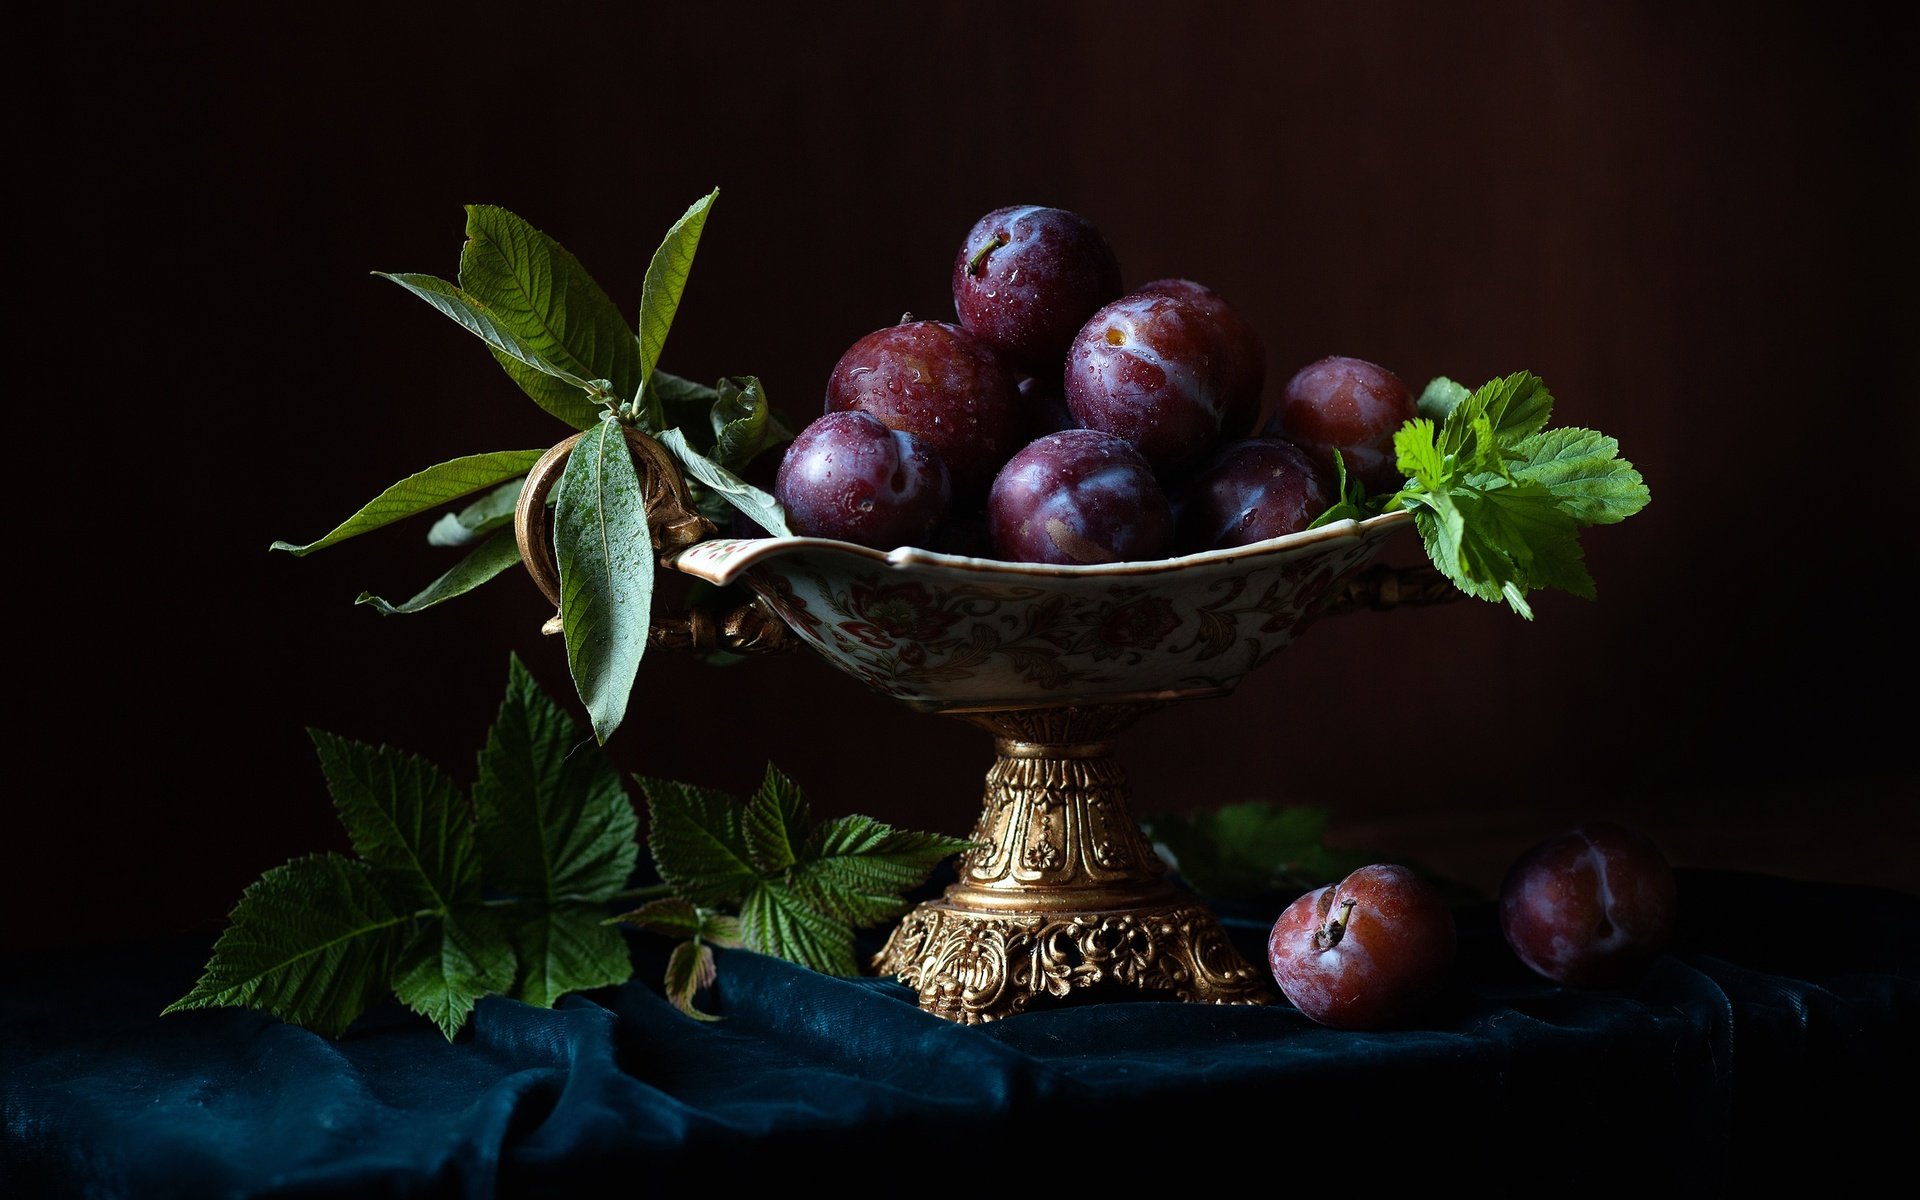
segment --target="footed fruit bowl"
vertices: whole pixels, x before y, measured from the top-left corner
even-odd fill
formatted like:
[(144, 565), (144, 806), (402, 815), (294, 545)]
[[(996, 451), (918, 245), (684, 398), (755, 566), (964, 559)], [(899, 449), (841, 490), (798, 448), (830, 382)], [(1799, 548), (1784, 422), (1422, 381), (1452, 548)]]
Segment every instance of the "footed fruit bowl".
[[(1407, 512), (1338, 523), (1247, 546), (1145, 562), (1062, 567), (952, 556), (907, 547), (884, 552), (844, 542), (808, 537), (720, 538), (688, 502), (686, 484), (670, 457), (644, 434), (628, 432), (664, 564), (716, 585), (743, 584), (755, 599), (731, 611), (654, 619), (653, 641), (702, 649), (760, 650), (799, 643), (875, 690), (915, 709), (958, 716), (993, 734), (998, 757), (986, 774), (984, 802), (953, 886), (902, 918), (873, 964), (915, 989), (926, 1010), (966, 1023), (998, 1019), (1043, 1003), (1126, 995), (1218, 1003), (1270, 1002), (1270, 975), (1246, 963), (1201, 901), (1173, 883), (1140, 828), (1114, 751), (1121, 732), (1142, 714), (1175, 701), (1225, 695), (1314, 620), (1332, 613), (1448, 600), (1460, 594), (1429, 568), (1397, 570), (1368, 566), (1386, 539), (1412, 522)], [(515, 521), (523, 559), (542, 591), (559, 603), (544, 501), (572, 447), (570, 438), (537, 463), (521, 495)]]

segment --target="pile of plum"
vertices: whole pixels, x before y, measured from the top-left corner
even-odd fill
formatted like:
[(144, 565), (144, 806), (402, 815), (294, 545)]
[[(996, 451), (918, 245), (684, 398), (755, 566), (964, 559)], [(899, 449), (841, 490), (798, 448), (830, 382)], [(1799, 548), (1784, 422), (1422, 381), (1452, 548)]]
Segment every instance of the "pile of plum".
[(904, 545), (1003, 560), (1068, 564), (1138, 561), (1257, 542), (1303, 529), (1332, 503), (1334, 452), (1371, 492), (1399, 486), (1391, 437), (1415, 412), (1414, 396), (1394, 373), (1362, 359), (1329, 356), (1298, 371), (1271, 405), (1263, 399), (1267, 355), (1261, 338), (1217, 292), (1189, 279), (1161, 279), (1126, 291), (1116, 256), (1098, 228), (1078, 214), (1056, 207), (999, 208), (974, 223), (955, 257), (951, 283), (957, 323), (908, 318), (860, 338), (842, 355), (828, 379), (823, 414), (802, 429), (781, 460), (773, 488), (793, 531), (887, 549)]

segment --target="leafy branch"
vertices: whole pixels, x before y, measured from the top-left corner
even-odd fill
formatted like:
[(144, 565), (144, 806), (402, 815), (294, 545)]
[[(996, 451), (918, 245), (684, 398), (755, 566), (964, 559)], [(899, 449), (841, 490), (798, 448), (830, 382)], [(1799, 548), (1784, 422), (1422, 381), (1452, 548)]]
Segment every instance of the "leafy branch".
[[(551, 500), (569, 666), (597, 738), (604, 742), (622, 723), (650, 626), (654, 562), (639, 481), (618, 430), (629, 426), (653, 436), (677, 458), (693, 481), (695, 500), (711, 519), (737, 508), (770, 533), (785, 534), (784, 516), (774, 498), (738, 475), (759, 455), (792, 439), (792, 433), (775, 417), (758, 378), (732, 375), (709, 387), (660, 371), (657, 364), (681, 301), (717, 189), (698, 200), (673, 224), (645, 271), (636, 332), (598, 283), (563, 246), (502, 207), (470, 205), (455, 282), (424, 274), (374, 272), (411, 292), (479, 338), (509, 377), (541, 408), (573, 429), (589, 433), (570, 459)], [(476, 588), (520, 563), (519, 550), (508, 528), (521, 483), (543, 449), (472, 455), (425, 468), (390, 487), (327, 534), (308, 543), (274, 542), (273, 548), (302, 555), (480, 493), (458, 513), (445, 513), (427, 534), (431, 545), (467, 548), (467, 554), (408, 599), (396, 603), (364, 591), (357, 600), (389, 615), (421, 612)]]
[[(967, 842), (939, 835), (905, 832), (857, 815), (812, 824), (799, 789), (770, 766), (763, 786), (747, 802), (685, 784), (641, 781), (654, 811), (650, 845), (664, 883), (630, 887), (638, 857), (638, 817), (618, 774), (569, 714), (542, 692), (517, 657), (511, 660), (507, 692), (482, 752), (470, 798), (439, 767), (418, 757), (311, 730), (323, 773), (355, 854), (313, 854), (270, 869), (243, 893), (198, 983), (165, 1012), (214, 1007), (254, 1007), (334, 1037), (389, 993), (453, 1038), (481, 996), (499, 994), (548, 1008), (569, 992), (625, 983), (634, 973), (622, 925), (683, 938), (671, 954), (663, 987), (676, 1006), (696, 1017), (695, 994), (716, 977), (713, 947), (741, 947), (839, 974), (854, 975), (853, 932), (906, 911), (904, 895)], [(615, 907), (650, 901), (614, 916)]]

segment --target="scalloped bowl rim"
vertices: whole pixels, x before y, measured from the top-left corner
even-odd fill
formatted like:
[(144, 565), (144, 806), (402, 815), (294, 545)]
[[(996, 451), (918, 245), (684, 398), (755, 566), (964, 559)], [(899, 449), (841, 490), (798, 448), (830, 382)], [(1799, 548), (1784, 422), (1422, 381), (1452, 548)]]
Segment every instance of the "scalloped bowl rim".
[[(927, 567), (1014, 578), (1054, 578), (1146, 577), (1278, 555), (1325, 542), (1372, 536), (1413, 521), (1411, 510), (1398, 510), (1357, 521), (1348, 519), (1247, 545), (1198, 552), (1162, 559), (1079, 565), (1019, 562), (940, 553), (910, 546), (884, 551), (842, 540), (796, 536), (743, 539), (711, 539), (675, 553), (671, 563), (676, 569), (724, 587), (752, 568), (773, 558), (809, 550), (836, 552), (901, 569)], [(744, 545), (715, 566), (702, 562), (696, 550), (719, 544)], [(694, 563), (684, 561), (692, 553)]]

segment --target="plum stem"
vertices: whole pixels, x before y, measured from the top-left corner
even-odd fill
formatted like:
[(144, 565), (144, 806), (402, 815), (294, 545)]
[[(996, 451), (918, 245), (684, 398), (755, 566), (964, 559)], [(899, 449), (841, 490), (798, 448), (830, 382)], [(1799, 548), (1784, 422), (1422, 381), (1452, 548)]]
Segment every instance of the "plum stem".
[(977, 275), (988, 257), (993, 251), (1008, 244), (1007, 234), (1001, 233), (990, 239), (969, 258), (965, 272), (969, 275)]
[(1349, 898), (1341, 902), (1339, 915), (1330, 916), (1324, 925), (1316, 932), (1314, 937), (1316, 948), (1326, 950), (1336, 946), (1342, 939), (1350, 919), (1350, 915), (1357, 902), (1353, 899)]

